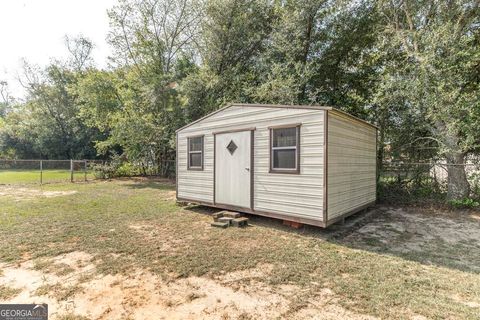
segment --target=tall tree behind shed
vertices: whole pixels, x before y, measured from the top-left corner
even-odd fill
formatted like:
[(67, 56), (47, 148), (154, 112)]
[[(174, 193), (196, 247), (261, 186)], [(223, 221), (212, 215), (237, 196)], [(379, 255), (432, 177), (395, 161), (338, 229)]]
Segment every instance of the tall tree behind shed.
[(415, 109), (417, 114), (422, 114), (430, 128), (431, 138), (437, 141), (440, 151), (448, 161), (448, 199), (461, 199), (469, 196), (470, 190), (464, 166), (466, 156), (470, 153), (479, 150), (480, 134), (480, 92), (479, 87), (480, 53), (479, 41), (480, 21), (479, 1), (419, 1), (406, 0), (402, 1), (378, 1), (378, 8), (385, 24), (383, 41), (396, 50), (404, 58), (404, 63), (397, 69), (396, 80), (399, 84), (399, 89), (404, 88), (403, 95), (407, 97), (410, 108)]

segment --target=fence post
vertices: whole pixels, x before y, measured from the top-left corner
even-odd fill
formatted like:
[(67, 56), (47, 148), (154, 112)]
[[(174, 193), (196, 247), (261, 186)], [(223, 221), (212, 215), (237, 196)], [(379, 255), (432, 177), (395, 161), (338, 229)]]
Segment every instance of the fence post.
[(73, 161), (71, 158), (70, 163), (70, 179), (72, 183), (73, 181)]
[(40, 183), (42, 186), (43, 182), (43, 160), (40, 160)]
[(84, 160), (84, 181), (87, 182), (87, 161), (89, 160)]

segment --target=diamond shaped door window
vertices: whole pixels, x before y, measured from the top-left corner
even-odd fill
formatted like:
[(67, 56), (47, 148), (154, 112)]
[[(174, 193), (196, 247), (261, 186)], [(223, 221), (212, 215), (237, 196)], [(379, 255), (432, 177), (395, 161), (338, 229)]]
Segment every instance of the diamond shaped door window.
[(237, 146), (233, 141), (232, 139), (229, 144), (228, 144), (226, 148), (227, 148), (231, 155), (233, 155), (233, 154), (238, 147)]

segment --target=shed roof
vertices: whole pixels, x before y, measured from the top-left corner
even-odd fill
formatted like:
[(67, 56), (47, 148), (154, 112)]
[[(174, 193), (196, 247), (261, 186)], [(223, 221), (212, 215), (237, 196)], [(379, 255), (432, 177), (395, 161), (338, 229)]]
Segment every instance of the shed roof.
[(290, 105), (268, 104), (255, 104), (237, 103), (233, 103), (225, 106), (215, 111), (210, 113), (205, 116), (194, 121), (176, 130), (178, 132), (186, 128), (207, 118), (228, 108), (235, 106), (240, 107), (252, 107), (275, 108), (281, 108), (300, 109), (323, 110), (328, 110), (338, 114), (339, 115), (358, 121), (364, 124), (372, 127), (378, 130), (378, 127), (364, 120), (349, 114), (345, 112), (335, 108), (327, 106), (305, 105)]

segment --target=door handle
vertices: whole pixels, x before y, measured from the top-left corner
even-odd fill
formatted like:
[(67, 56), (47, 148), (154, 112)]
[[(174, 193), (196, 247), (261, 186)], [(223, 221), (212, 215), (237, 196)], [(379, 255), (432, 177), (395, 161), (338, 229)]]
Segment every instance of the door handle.
[(250, 168), (246, 167), (245, 169), (246, 171), (250, 171)]

